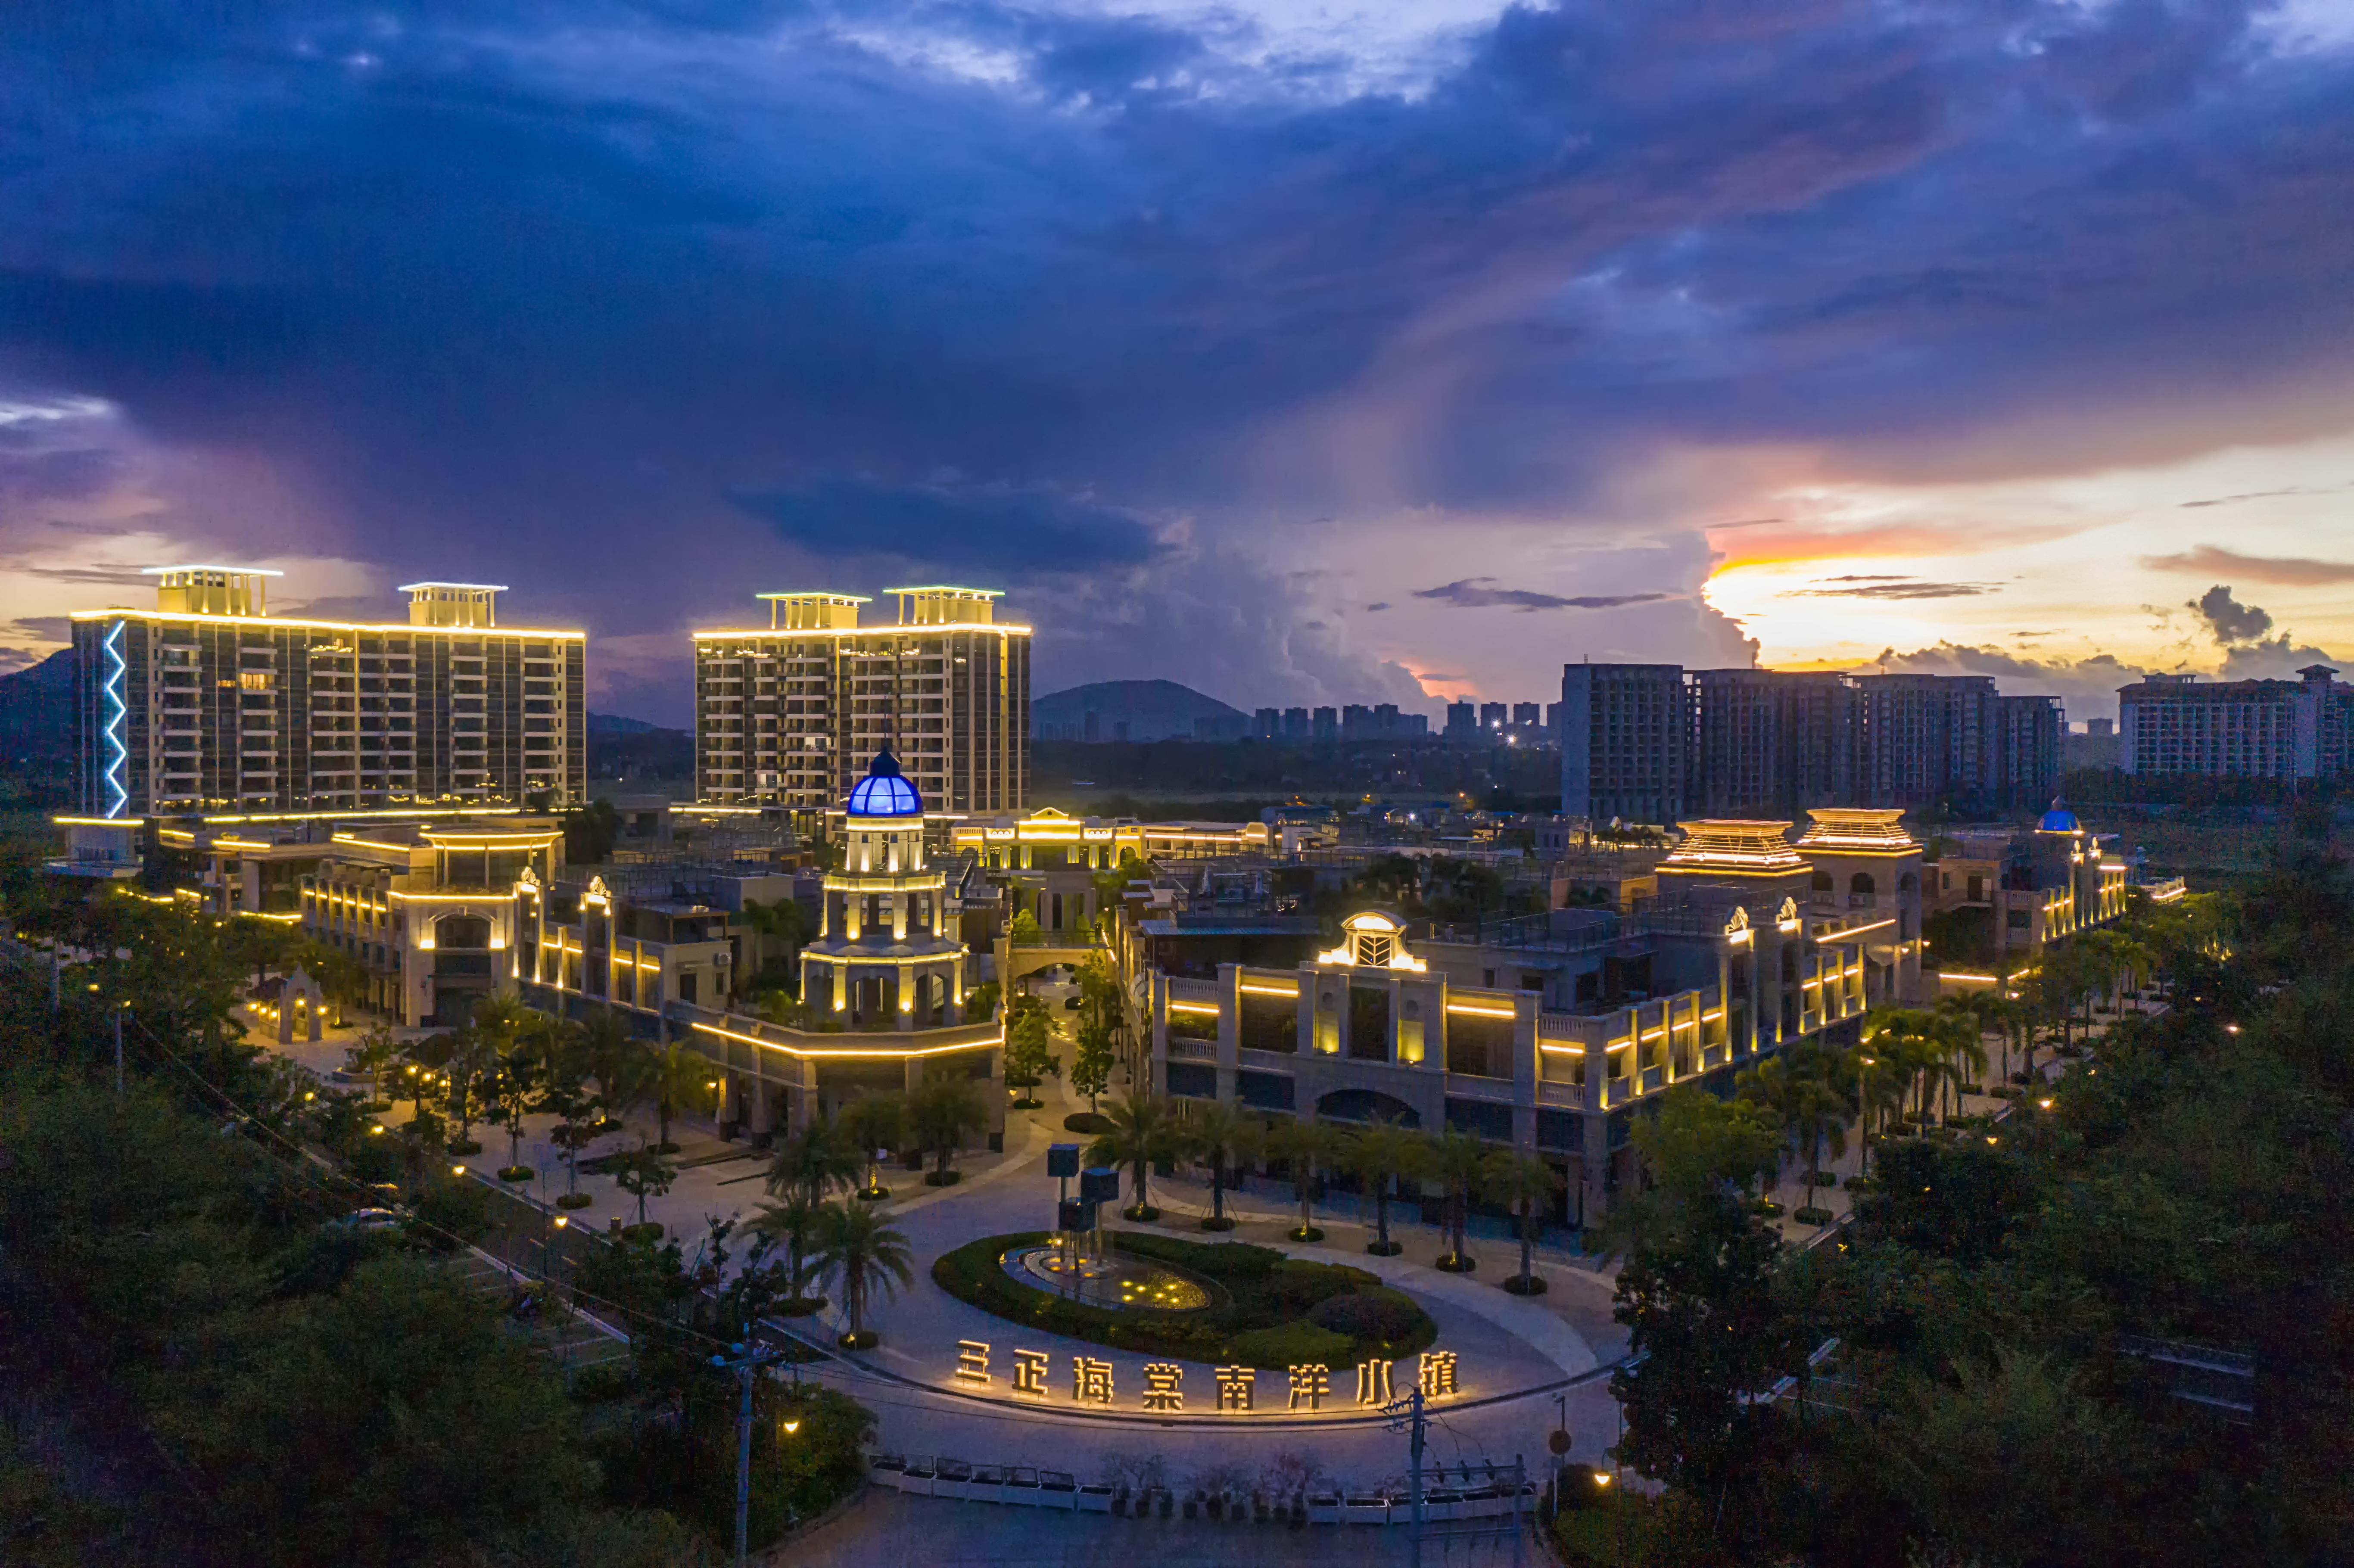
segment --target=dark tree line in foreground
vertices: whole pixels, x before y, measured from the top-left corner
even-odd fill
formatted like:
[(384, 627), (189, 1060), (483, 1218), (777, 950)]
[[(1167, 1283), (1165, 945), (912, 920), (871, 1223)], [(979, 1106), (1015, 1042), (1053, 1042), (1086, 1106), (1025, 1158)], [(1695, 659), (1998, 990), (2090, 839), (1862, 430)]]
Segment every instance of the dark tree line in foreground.
[[(449, 1178), (446, 1160), (243, 1041), (229, 1009), (250, 969), (249, 933), (133, 897), (62, 901), (22, 873), (0, 866), (0, 895), (19, 935), (64, 938), (73, 948), (53, 998), (48, 964), (0, 955), (0, 1563), (39, 1564), (425, 1564), (431, 1568), (665, 1568), (706, 1561), (733, 1536), (735, 1382), (708, 1362), (774, 1292), (759, 1269), (748, 1287), (719, 1288), (721, 1234), (699, 1250), (588, 1241), (580, 1274), (615, 1293), (595, 1305), (631, 1331), (631, 1354), (567, 1381), (533, 1330), (560, 1319), (569, 1290), (533, 1287), (534, 1313), (451, 1266), (504, 1199)], [(854, 1485), (870, 1416), (840, 1394), (763, 1384), (757, 1410), (754, 1538), (769, 1539)], [(111, 1014), (129, 1002), (124, 1089), (114, 1089)], [(350, 1222), (358, 1207), (391, 1201), (411, 1218), (376, 1229)]]
[[(2131, 937), (2150, 948), (2173, 1005), (2158, 1018), (2126, 1017), (2064, 1055), (2064, 1074), (1999, 1123), (1881, 1140), (1857, 1224), (1838, 1243), (1796, 1255), (1766, 1227), (1742, 1190), (1757, 1150), (1742, 1116), (1705, 1097), (1674, 1097), (1638, 1135), (1652, 1182), (1628, 1227), (1619, 1311), (1644, 1359), (1617, 1377), (1627, 1416), (1622, 1457), (1668, 1489), (1657, 1501), (1603, 1502), (1606, 1487), (1569, 1494), (1556, 1531), (1572, 1562), (1959, 1565), (2295, 1564), (2344, 1562), (2354, 1502), (2354, 879), (2340, 862), (2299, 851), (2239, 897), (2137, 915)], [(2252, 1378), (2186, 1366), (2171, 1344), (2226, 1370), (2253, 1360)], [(1835, 1339), (1838, 1348), (1809, 1375), (1808, 1352)], [(1777, 1400), (1750, 1399), (1788, 1375), (1797, 1381)]]

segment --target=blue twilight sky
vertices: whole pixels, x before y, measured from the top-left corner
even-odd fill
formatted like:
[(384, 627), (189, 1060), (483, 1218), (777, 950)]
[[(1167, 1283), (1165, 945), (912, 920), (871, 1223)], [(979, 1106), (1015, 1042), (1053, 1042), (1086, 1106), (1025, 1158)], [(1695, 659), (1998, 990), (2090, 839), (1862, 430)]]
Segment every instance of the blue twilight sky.
[(1150, 0), (247, 4), (16, 0), (0, 26), (0, 666), (54, 647), (65, 609), (135, 599), (139, 564), (226, 557), (284, 568), (279, 602), (373, 614), (419, 576), (508, 582), (507, 620), (588, 626), (598, 706), (663, 720), (686, 715), (686, 630), (757, 619), (758, 590), (959, 579), (998, 588), (1037, 632), (1037, 685), (1166, 675), (1238, 704), (1544, 697), (1578, 657), (1986, 670), (2093, 715), (2137, 669), (2282, 672), (2354, 638), (2354, 1), (1609, 0), (1508, 8), (1469, 0)]

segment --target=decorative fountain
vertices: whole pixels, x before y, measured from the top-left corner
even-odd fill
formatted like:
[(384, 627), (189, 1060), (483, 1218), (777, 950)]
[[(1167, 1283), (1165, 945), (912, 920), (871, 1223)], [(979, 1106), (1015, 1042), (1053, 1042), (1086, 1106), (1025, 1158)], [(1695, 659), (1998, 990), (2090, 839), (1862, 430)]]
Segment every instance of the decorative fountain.
[(1108, 1252), (1098, 1257), (1055, 1242), (1017, 1249), (1005, 1255), (1005, 1272), (1019, 1282), (1088, 1305), (1104, 1308), (1161, 1312), (1191, 1312), (1207, 1309), (1218, 1301), (1217, 1287), (1186, 1270), (1156, 1260)]

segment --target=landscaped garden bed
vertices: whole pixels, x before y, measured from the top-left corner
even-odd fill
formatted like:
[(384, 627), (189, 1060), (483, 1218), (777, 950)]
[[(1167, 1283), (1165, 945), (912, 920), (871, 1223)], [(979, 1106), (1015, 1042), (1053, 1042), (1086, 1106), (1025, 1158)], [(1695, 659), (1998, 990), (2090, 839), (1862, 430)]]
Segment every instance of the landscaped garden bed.
[(1207, 1309), (1178, 1313), (1092, 1307), (1023, 1285), (1007, 1275), (1002, 1261), (1008, 1253), (1046, 1242), (1047, 1232), (1019, 1233), (979, 1239), (941, 1256), (932, 1266), (935, 1282), (960, 1299), (1009, 1320), (1082, 1340), (1136, 1352), (1273, 1369), (1310, 1362), (1340, 1367), (1372, 1359), (1396, 1359), (1425, 1350), (1436, 1339), (1437, 1326), (1411, 1298), (1382, 1285), (1374, 1275), (1352, 1267), (1289, 1258), (1271, 1249), (1237, 1243), (1201, 1243), (1118, 1230), (1108, 1237), (1114, 1250), (1176, 1266), (1216, 1284), (1225, 1298)]

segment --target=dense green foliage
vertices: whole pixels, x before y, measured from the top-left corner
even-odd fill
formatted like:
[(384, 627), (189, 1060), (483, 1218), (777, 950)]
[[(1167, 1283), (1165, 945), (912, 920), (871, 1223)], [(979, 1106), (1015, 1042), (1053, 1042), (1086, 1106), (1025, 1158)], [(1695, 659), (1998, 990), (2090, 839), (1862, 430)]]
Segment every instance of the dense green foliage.
[[(575, 1276), (530, 1288), (530, 1314), (504, 1289), (485, 1287), (461, 1247), (522, 1205), (449, 1174), (439, 1141), (466, 1104), (424, 1092), (429, 1065), (490, 1077), (475, 1104), (593, 1078), (606, 1104), (627, 1107), (654, 1093), (595, 1029), (552, 1031), (525, 1010), (485, 1003), (472, 1030), (410, 1044), (387, 1084), (427, 1114), (387, 1134), (361, 1104), (247, 1043), (232, 1012), (244, 983), (298, 952), (281, 926), (211, 919), (120, 894), (83, 902), (0, 862), (0, 897), (21, 936), (63, 938), (69, 952), (52, 1008), (48, 962), (0, 944), (0, 1563), (319, 1563), (629, 1568), (695, 1563), (732, 1533), (736, 1389), (708, 1359), (774, 1299), (780, 1273), (756, 1246), (741, 1274), (723, 1283), (724, 1230), (688, 1265), (672, 1249), (619, 1248), (574, 1232)], [(808, 1391), (796, 1434), (769, 1433), (753, 1469), (756, 1540), (816, 1511), (856, 1483), (869, 1416), (850, 1400)], [(631, 1356), (567, 1378), (546, 1346), (575, 1291), (591, 1284), (597, 1312), (629, 1327)], [(126, 1016), (124, 1093), (115, 1093), (111, 1025)], [(403, 1216), (380, 1227), (351, 1223), (357, 1207), (396, 1206)], [(763, 1383), (764, 1416), (797, 1396)]]
[(308, 1172), (177, 1108), (144, 1082), (122, 1097), (64, 1071), (23, 1067), (0, 1086), (0, 1219), (11, 1360), (44, 1368), (43, 1403), (111, 1413), (81, 1436), (145, 1468), (139, 1510), (160, 1510), (176, 1527), (155, 1544), (162, 1560), (408, 1564), (464, 1562), (478, 1546), (495, 1560), (542, 1561), (586, 1519), (610, 1521), (616, 1551), (588, 1548), (584, 1563), (671, 1563), (688, 1554), (684, 1532), (662, 1520), (610, 1515), (599, 1500), (601, 1476), (557, 1374), (498, 1315), (497, 1305), (391, 1233), (359, 1234), (334, 1224), (349, 1203)]
[[(2346, 1521), (2354, 1515), (2354, 1214), (2343, 1198), (2354, 1178), (2354, 880), (2341, 863), (2316, 856), (2281, 859), (2234, 910), (2213, 899), (2148, 910), (2048, 952), (2024, 999), (2073, 1035), (2125, 968), (2155, 969), (2173, 1004), (2158, 1016), (2120, 1015), (2069, 1050), (2062, 1075), (1995, 1126), (1893, 1133), (1877, 1148), (1878, 1172), (1841, 1243), (1794, 1255), (1738, 1201), (1755, 1151), (1744, 1131), (1696, 1114), (1642, 1147), (1658, 1182), (1629, 1225), (1618, 1312), (1645, 1359), (1618, 1375), (1628, 1421), (1621, 1457), (1670, 1487), (1620, 1553), (1593, 1516), (1558, 1532), (1572, 1562), (1649, 1561), (1668, 1531), (1678, 1563), (2046, 1565), (2307, 1563), (2344, 1561)], [(1919, 1015), (1874, 1037), (1883, 1052), (1929, 1026)], [(1835, 1340), (1838, 1348), (1809, 1374), (1806, 1352)], [(1938, 1081), (1914, 1077), (1920, 1105), (1935, 1101)]]
[(1174, 1265), (1217, 1285), (1225, 1298), (1205, 1310), (1180, 1314), (1099, 1308), (1027, 1287), (1008, 1276), (1002, 1261), (1008, 1252), (1048, 1240), (1047, 1233), (1023, 1233), (980, 1239), (944, 1255), (932, 1265), (933, 1280), (958, 1298), (1007, 1319), (1047, 1331), (1136, 1352), (1278, 1369), (1310, 1360), (1335, 1366), (1373, 1358), (1393, 1359), (1425, 1350), (1436, 1338), (1436, 1325), (1412, 1300), (1361, 1269), (1289, 1258), (1272, 1249), (1235, 1243), (1197, 1243), (1134, 1231), (1113, 1231), (1108, 1235), (1114, 1249)]

